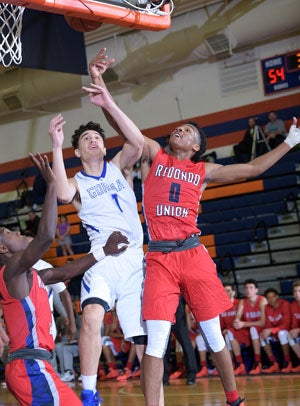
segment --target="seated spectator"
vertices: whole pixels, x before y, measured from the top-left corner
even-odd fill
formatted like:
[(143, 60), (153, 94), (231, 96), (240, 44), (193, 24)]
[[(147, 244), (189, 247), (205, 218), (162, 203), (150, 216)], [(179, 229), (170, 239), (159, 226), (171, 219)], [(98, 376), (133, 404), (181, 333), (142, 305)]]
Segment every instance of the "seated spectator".
[(233, 329), (229, 330), (234, 334), (235, 330), (248, 329), (248, 333), (250, 336), (255, 358), (253, 368), (249, 371), (250, 375), (256, 375), (262, 373), (261, 355), (260, 334), (265, 324), (265, 315), (264, 308), (267, 303), (266, 297), (258, 295), (258, 283), (253, 279), (247, 279), (244, 283), (245, 298), (241, 299), (239, 303), (236, 316), (233, 325)]
[(61, 247), (63, 256), (71, 255), (75, 255), (71, 247), (72, 241), (70, 234), (70, 224), (67, 219), (67, 217), (64, 213), (59, 216), (59, 222), (57, 226), (56, 237), (57, 235), (58, 241), (58, 245)]
[[(257, 121), (255, 117), (250, 117), (248, 120), (248, 128), (245, 133), (244, 138), (237, 144), (233, 148), (236, 161), (240, 163), (245, 162), (249, 162), (252, 156), (252, 154), (254, 151), (254, 157), (260, 156), (268, 151), (266, 144), (263, 138), (264, 135), (260, 126), (257, 125)], [(254, 137), (256, 137), (256, 144), (254, 150), (253, 149), (253, 145)]]
[(268, 303), (265, 307), (265, 315), (266, 321), (265, 326), (260, 335), (261, 345), (267, 356), (271, 364), (269, 367), (264, 369), (263, 372), (268, 374), (271, 373), (276, 373), (280, 371), (278, 360), (275, 360), (271, 345), (272, 342), (280, 342), (284, 357), (284, 365), (282, 371), (286, 373), (291, 372), (292, 366), (290, 359), (288, 336), (288, 331), (290, 324), (289, 302), (283, 299), (279, 299), (279, 295), (276, 289), (272, 288), (268, 288), (264, 293)]
[(285, 125), (283, 121), (284, 120), (278, 119), (277, 115), (275, 111), (270, 111), (268, 117), (269, 120), (265, 127), (264, 131), (266, 136), (266, 140), (271, 149), (273, 149), (278, 146), (281, 142), (283, 142), (286, 137), (287, 134)]
[(28, 214), (28, 218), (29, 218), (26, 222), (26, 228), (24, 232), (25, 235), (28, 236), (35, 237), (37, 233), (40, 217), (36, 214), (34, 210), (31, 210)]
[(79, 314), (75, 313), (76, 329), (75, 339), (70, 341), (67, 332), (67, 321), (64, 317), (59, 317), (56, 321), (57, 333), (58, 331), (57, 338), (55, 344), (55, 349), (57, 357), (59, 361), (60, 372), (61, 376), (61, 380), (65, 382), (69, 382), (74, 381), (76, 376), (74, 368), (74, 357), (79, 357), (78, 342), (79, 332), (81, 324), (81, 319)]
[(297, 373), (300, 372), (300, 280), (296, 280), (293, 284), (293, 292), (294, 300), (290, 303), (290, 307), (291, 323), (289, 334), (289, 343), (293, 351), (297, 357), (299, 362), (297, 366), (293, 367), (291, 372)]

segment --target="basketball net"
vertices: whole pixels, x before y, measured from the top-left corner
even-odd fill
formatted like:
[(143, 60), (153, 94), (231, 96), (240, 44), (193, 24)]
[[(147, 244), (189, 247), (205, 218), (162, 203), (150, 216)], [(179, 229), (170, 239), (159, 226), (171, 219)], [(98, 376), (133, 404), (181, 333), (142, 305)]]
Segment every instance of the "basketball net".
[(17, 6), (4, 3), (0, 3), (0, 44), (0, 62), (3, 66), (8, 67), (13, 63), (16, 64), (20, 64), (22, 61), (22, 49), (21, 36), (22, 22), (23, 14), (25, 7)]

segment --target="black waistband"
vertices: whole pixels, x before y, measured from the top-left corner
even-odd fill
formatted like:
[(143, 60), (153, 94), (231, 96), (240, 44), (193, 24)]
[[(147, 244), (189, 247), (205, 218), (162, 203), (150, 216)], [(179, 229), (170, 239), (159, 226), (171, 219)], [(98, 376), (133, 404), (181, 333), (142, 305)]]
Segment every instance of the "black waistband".
[(181, 251), (190, 249), (196, 247), (200, 245), (199, 239), (199, 235), (195, 234), (183, 240), (177, 239), (179, 240), (167, 240), (153, 241), (149, 241), (148, 246), (148, 251), (151, 252), (158, 252), (167, 253)]
[(9, 352), (8, 359), (8, 363), (16, 359), (36, 359), (45, 360), (49, 362), (51, 362), (53, 358), (53, 353), (46, 350), (41, 349), (37, 349), (23, 348), (10, 353)]

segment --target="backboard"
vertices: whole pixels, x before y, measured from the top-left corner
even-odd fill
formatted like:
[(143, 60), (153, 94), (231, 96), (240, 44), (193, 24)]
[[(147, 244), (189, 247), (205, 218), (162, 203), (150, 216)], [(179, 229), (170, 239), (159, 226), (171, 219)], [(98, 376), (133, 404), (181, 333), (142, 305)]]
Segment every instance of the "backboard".
[(17, 6), (21, 6), (36, 10), (82, 18), (120, 26), (126, 26), (134, 29), (154, 31), (158, 31), (168, 29), (171, 24), (171, 14), (173, 7), (173, 0), (94, 0), (82, 0), (78, 1), (74, 0), (6, 0), (4, 3), (12, 4)]

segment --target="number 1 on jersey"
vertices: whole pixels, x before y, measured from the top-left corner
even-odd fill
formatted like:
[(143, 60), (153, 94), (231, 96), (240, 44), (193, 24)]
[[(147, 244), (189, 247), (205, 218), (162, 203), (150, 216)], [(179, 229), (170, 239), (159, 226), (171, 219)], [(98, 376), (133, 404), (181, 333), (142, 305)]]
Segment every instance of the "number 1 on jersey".
[(174, 183), (174, 181), (171, 185), (169, 196), (169, 201), (174, 202), (179, 202), (179, 198), (181, 186), (179, 183)]
[(120, 211), (123, 212), (123, 211), (119, 203), (118, 196), (117, 194), (112, 194), (111, 196), (112, 198), (115, 202)]

